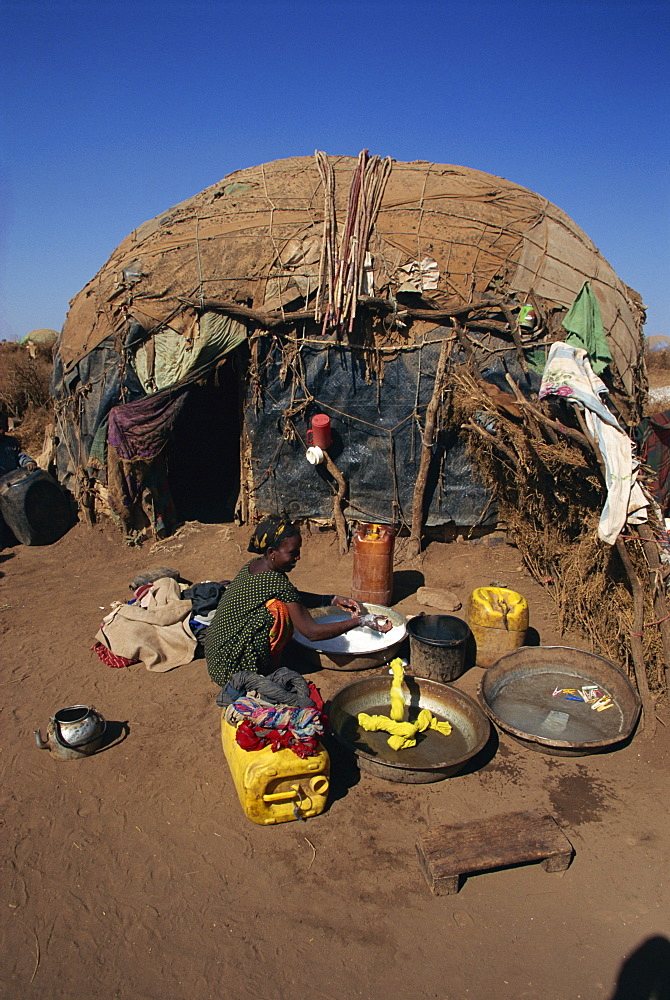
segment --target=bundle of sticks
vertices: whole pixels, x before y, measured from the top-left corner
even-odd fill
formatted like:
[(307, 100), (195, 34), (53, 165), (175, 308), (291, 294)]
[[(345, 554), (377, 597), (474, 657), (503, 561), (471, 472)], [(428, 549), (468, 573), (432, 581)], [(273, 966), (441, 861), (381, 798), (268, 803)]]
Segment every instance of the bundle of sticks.
[(315, 158), (321, 177), (324, 193), (324, 222), (315, 317), (325, 332), (329, 329), (352, 332), (362, 283), (368, 245), (377, 218), (392, 165), (391, 158), (369, 157), (369, 150), (363, 150), (359, 155), (350, 187), (347, 213), (342, 234), (339, 240), (335, 205), (335, 181), (331, 163), (325, 153), (315, 150)]

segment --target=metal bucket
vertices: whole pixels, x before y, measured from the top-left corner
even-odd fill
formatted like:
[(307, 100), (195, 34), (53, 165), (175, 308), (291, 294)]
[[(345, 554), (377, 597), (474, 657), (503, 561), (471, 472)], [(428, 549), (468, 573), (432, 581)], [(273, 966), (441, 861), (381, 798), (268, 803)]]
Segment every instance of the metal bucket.
[(469, 626), (462, 620), (454, 616), (421, 614), (408, 621), (407, 628), (410, 638), (410, 662), (413, 675), (447, 683), (461, 676), (465, 668), (466, 645), (471, 634)]

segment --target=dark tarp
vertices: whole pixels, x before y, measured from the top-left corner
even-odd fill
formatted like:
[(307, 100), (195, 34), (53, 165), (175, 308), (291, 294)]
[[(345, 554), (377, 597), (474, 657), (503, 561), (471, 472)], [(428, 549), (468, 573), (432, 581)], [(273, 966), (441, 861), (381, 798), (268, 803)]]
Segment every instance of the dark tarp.
[(106, 428), (109, 411), (118, 404), (142, 398), (145, 394), (133, 369), (122, 362), (112, 336), (86, 355), (68, 372), (64, 374), (61, 356), (56, 352), (51, 382), (51, 392), (55, 400), (57, 419), (57, 462), (60, 480), (72, 490), (77, 468), (88, 469), (89, 459), (94, 459), (95, 477), (106, 483), (106, 464), (105, 460)]
[[(263, 403), (258, 409), (248, 404), (244, 420), (250, 443), (255, 505), (261, 511), (285, 509), (293, 517), (332, 517), (335, 484), (323, 465), (313, 466), (306, 461), (306, 434), (311, 416), (321, 411), (331, 418), (333, 443), (328, 452), (350, 485), (347, 513), (352, 518), (411, 523), (413, 494), (421, 456), (421, 431), (432, 392), (440, 343), (432, 343), (399, 352), (385, 363), (383, 379), (367, 378), (360, 352), (341, 347), (327, 350), (317, 345), (301, 346), (300, 358), (303, 383), (313, 398), (301, 409), (305, 397), (291, 380), (281, 379), (282, 355), (275, 341), (262, 340)], [(457, 430), (439, 431), (433, 453), (426, 498), (428, 526), (452, 522), (464, 526), (496, 524), (497, 511), (489, 493), (471, 466)]]

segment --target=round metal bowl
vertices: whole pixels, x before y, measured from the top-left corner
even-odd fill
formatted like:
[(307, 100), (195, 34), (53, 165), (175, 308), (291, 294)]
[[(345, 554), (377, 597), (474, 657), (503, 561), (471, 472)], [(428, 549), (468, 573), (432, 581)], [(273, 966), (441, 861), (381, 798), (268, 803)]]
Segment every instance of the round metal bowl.
[[(525, 646), (505, 655), (486, 671), (480, 683), (478, 693), (479, 702), (490, 719), (500, 728), (528, 748), (557, 756), (579, 756), (611, 749), (631, 736), (639, 717), (641, 706), (639, 698), (622, 670), (615, 664), (601, 656), (577, 649), (557, 646), (535, 647)], [(586, 684), (596, 685), (613, 699), (613, 707), (603, 712), (594, 711), (589, 704), (567, 698), (563, 694), (553, 695), (554, 690), (569, 688), (578, 690)]]
[(428, 708), (438, 719), (450, 721), (452, 733), (445, 737), (433, 730), (423, 734), (415, 747), (395, 752), (387, 746), (388, 735), (382, 732), (367, 732), (358, 726), (357, 717), (360, 712), (389, 715), (391, 675), (384, 674), (353, 681), (341, 689), (329, 703), (328, 713), (333, 731), (339, 741), (356, 755), (361, 770), (391, 781), (409, 783), (426, 783), (438, 781), (456, 774), (484, 747), (490, 737), (490, 724), (474, 700), (456, 689), (436, 681), (406, 675), (404, 683), (406, 718), (415, 719), (421, 709)]
[[(350, 671), (372, 669), (390, 662), (396, 655), (406, 635), (407, 618), (390, 608), (366, 603), (364, 607), (370, 614), (386, 616), (392, 623), (393, 627), (389, 633), (376, 633), (369, 629), (355, 629), (333, 639), (311, 642), (296, 630), (292, 639), (300, 647), (300, 661), (313, 669), (321, 668)], [(310, 613), (315, 620), (343, 621), (350, 617), (347, 612), (332, 606), (314, 609)]]

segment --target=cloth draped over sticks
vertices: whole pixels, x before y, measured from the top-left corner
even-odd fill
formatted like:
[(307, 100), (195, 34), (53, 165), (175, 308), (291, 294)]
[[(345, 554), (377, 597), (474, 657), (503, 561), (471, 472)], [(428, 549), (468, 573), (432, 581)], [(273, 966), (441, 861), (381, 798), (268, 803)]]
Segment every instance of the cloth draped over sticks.
[(607, 497), (599, 522), (598, 535), (607, 544), (614, 544), (625, 523), (638, 524), (646, 521), (649, 501), (636, 479), (639, 465), (633, 454), (633, 443), (620, 427), (615, 417), (602, 401), (608, 393), (607, 387), (591, 368), (586, 351), (562, 342), (552, 344), (539, 393), (540, 400), (551, 394), (566, 398), (584, 410), (585, 421), (590, 434), (597, 441), (605, 465)]
[(125, 461), (141, 460), (151, 461), (162, 451), (172, 435), (174, 426), (187, 397), (188, 384), (179, 387), (161, 391), (136, 401), (114, 407), (110, 410), (108, 428), (108, 442), (115, 448), (119, 458)]
[(154, 529), (160, 527), (171, 529), (176, 519), (167, 482), (165, 463), (158, 460), (171, 437), (175, 424), (187, 398), (189, 384), (167, 389), (135, 401), (113, 407), (109, 413), (107, 428), (107, 474), (110, 503), (128, 530), (132, 525), (133, 511), (147, 489), (153, 498), (151, 519)]
[(565, 340), (569, 345), (586, 350), (593, 371), (599, 376), (608, 367), (612, 360), (612, 356), (604, 329), (599, 305), (591, 287), (590, 282), (586, 281), (570, 307), (561, 324), (568, 334)]
[(140, 603), (119, 605), (105, 617), (95, 638), (115, 654), (130, 660), (143, 662), (147, 669), (156, 672), (165, 672), (192, 661), (197, 643), (188, 625), (193, 603), (189, 600), (182, 600), (181, 589), (174, 579), (165, 577), (153, 582), (143, 600), (144, 607)]
[(670, 410), (644, 418), (636, 428), (636, 436), (639, 444), (642, 461), (654, 474), (652, 479), (648, 483), (650, 490), (659, 504), (665, 517), (670, 509)]

